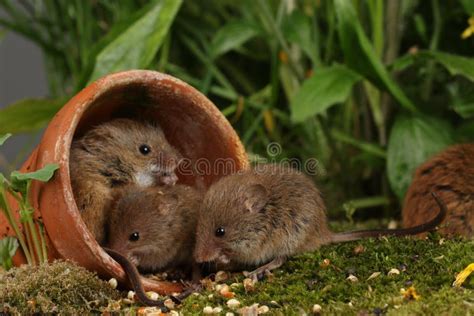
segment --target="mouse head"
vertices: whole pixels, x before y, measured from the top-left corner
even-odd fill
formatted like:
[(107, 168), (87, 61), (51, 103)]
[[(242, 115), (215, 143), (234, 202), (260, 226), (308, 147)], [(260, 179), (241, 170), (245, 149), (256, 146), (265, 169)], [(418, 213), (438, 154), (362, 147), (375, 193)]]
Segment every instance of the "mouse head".
[(157, 188), (149, 188), (125, 187), (114, 191), (113, 198), (109, 211), (109, 220), (107, 226), (108, 233), (106, 246), (121, 253), (142, 270), (155, 270), (166, 266), (173, 258), (177, 250), (174, 241), (177, 235), (172, 231), (180, 229), (172, 228), (178, 224), (174, 214), (178, 197), (164, 193)]
[(148, 123), (127, 119), (115, 119), (98, 126), (87, 132), (81, 140), (82, 147), (90, 154), (103, 161), (104, 167), (100, 172), (109, 178), (113, 184), (123, 184), (133, 182), (143, 187), (159, 184), (174, 185), (178, 179), (175, 170), (182, 158), (176, 149), (171, 146), (167, 141), (162, 130), (157, 126)]
[(196, 246), (194, 255), (197, 262), (215, 262), (219, 264), (237, 263), (254, 264), (250, 258), (258, 257), (259, 248), (265, 240), (268, 229), (265, 223), (267, 222), (265, 214), (269, 198), (267, 190), (262, 184), (250, 181), (249, 177), (236, 174), (224, 178), (214, 184), (206, 193), (200, 213), (197, 227)]

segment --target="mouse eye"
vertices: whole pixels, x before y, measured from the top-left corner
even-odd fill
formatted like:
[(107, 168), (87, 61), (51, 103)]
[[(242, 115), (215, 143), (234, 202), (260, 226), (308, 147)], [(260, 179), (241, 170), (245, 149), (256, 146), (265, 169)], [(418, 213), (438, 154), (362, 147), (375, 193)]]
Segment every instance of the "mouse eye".
[(138, 232), (136, 232), (132, 233), (129, 237), (129, 240), (132, 241), (138, 241), (140, 237)]
[(220, 227), (216, 229), (215, 234), (216, 237), (221, 237), (225, 235), (225, 229), (222, 227)]
[(151, 151), (151, 149), (148, 145), (144, 144), (139, 147), (139, 149), (140, 153), (144, 155), (148, 155)]

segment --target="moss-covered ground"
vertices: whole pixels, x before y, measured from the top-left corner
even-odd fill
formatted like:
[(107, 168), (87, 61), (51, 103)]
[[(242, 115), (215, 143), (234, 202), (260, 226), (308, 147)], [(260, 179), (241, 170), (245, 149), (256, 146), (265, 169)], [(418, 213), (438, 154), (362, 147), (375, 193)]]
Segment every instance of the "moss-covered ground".
[[(323, 315), (381, 315), (474, 315), (474, 277), (470, 277), (461, 288), (453, 288), (452, 284), (457, 274), (474, 261), (474, 241), (461, 240), (445, 240), (436, 235), (431, 235), (425, 240), (406, 238), (381, 238), (324, 247), (317, 251), (292, 258), (272, 275), (257, 283), (253, 291), (247, 293), (242, 285), (243, 276), (236, 274), (224, 282), (230, 285), (234, 283), (232, 290), (242, 307), (257, 303), (271, 307), (267, 315), (294, 315), (311, 314), (314, 304), (319, 304)], [(40, 312), (105, 312), (110, 310), (119, 295), (127, 295), (111, 289), (106, 282), (102, 282), (82, 269), (61, 263), (33, 271), (17, 269), (2, 275), (0, 279), (0, 306), (10, 306), (10, 310), (23, 313)], [(185, 315), (201, 315), (205, 306), (222, 307), (221, 315), (231, 311), (226, 304), (228, 300), (214, 290), (207, 290), (199, 295), (192, 295), (176, 310)], [(411, 288), (416, 291), (418, 299), (401, 294), (401, 290)], [(131, 313), (144, 311), (136, 307), (124, 306), (122, 301), (122, 312)], [(348, 280), (348, 275), (353, 275), (358, 280)]]

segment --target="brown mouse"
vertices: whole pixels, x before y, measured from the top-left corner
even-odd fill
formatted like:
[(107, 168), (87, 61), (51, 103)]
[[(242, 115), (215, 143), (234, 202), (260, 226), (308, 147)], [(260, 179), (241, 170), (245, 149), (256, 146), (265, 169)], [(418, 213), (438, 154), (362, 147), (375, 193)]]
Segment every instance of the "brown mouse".
[(474, 143), (454, 145), (448, 148), (430, 159), (417, 168), (412, 182), (406, 194), (402, 213), (403, 217), (403, 223), (405, 227), (417, 225), (434, 216), (435, 201), (429, 196), (431, 191), (435, 192), (446, 204), (449, 211), (443, 224), (440, 228), (439, 232), (447, 236), (463, 235), (470, 238), (474, 238)]
[(202, 198), (200, 193), (191, 187), (178, 184), (174, 186), (142, 188), (133, 186), (123, 188), (116, 193), (118, 197), (111, 207), (110, 216), (107, 222), (107, 229), (108, 233), (106, 246), (122, 254), (143, 272), (153, 272), (167, 268), (183, 266), (191, 269), (193, 265), (193, 251), (195, 239), (195, 231), (198, 213)]
[(198, 263), (214, 262), (228, 269), (237, 269), (262, 266), (252, 272), (250, 276), (254, 277), (264, 271), (276, 268), (285, 262), (287, 257), (308, 251), (313, 251), (323, 245), (386, 235), (403, 235), (414, 234), (434, 229), (442, 220), (446, 212), (444, 204), (437, 199), (441, 211), (434, 219), (419, 226), (407, 229), (385, 230), (375, 230), (334, 233), (328, 228), (324, 202), (319, 191), (311, 179), (300, 172), (288, 167), (272, 164), (256, 165), (256, 168), (238, 173), (222, 178), (211, 186), (205, 195), (198, 222), (194, 257)]
[(70, 171), (71, 183), (77, 205), (87, 226), (98, 242), (103, 244), (104, 238), (104, 226), (106, 218), (105, 206), (111, 195), (111, 189), (125, 185), (132, 184), (144, 187), (162, 184), (173, 185), (177, 180), (175, 170), (181, 158), (179, 153), (168, 143), (162, 130), (158, 127), (149, 123), (126, 119), (114, 119), (93, 128), (81, 137), (73, 141), (70, 154)]

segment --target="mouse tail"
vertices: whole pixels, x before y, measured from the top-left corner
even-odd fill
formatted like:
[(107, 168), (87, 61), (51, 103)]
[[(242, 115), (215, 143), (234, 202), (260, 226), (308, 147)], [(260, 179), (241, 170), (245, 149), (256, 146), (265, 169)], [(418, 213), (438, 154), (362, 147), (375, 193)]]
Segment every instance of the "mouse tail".
[(414, 227), (399, 229), (391, 229), (369, 230), (350, 231), (348, 232), (336, 233), (331, 236), (331, 243), (336, 243), (352, 241), (359, 240), (365, 238), (375, 238), (383, 236), (399, 236), (414, 235), (425, 232), (433, 230), (445, 219), (447, 212), (447, 207), (445, 203), (432, 191), (431, 194), (437, 203), (439, 208), (439, 211), (435, 218), (429, 221)]
[(130, 262), (127, 258), (118, 252), (110, 248), (102, 247), (113, 259), (119, 263), (124, 270), (129, 279), (135, 293), (140, 302), (148, 306), (155, 306), (160, 307), (162, 312), (169, 312), (169, 309), (164, 305), (164, 301), (160, 300), (153, 300), (149, 298), (146, 294), (140, 279), (140, 275), (135, 265)]

